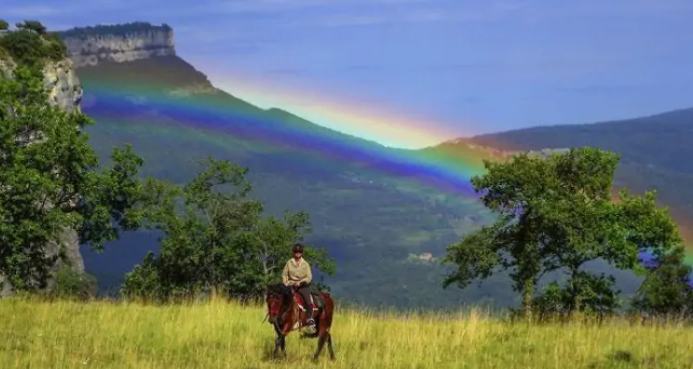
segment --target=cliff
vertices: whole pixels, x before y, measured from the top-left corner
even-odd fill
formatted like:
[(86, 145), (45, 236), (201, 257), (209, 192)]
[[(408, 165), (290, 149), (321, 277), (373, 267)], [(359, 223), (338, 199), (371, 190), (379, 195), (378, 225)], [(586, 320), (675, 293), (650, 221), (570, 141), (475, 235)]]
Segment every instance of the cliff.
[(44, 74), (44, 86), (48, 92), (49, 100), (51, 104), (56, 105), (67, 111), (80, 111), (80, 105), (83, 94), (83, 90), (81, 86), (80, 81), (75, 71), (73, 60), (67, 58), (56, 62), (47, 63), (43, 70)]
[[(76, 73), (73, 63), (70, 59), (66, 58), (61, 60), (46, 63), (43, 69), (44, 75), (44, 86), (48, 93), (49, 102), (68, 111), (79, 111), (83, 92), (80, 81)], [(55, 264), (52, 270), (55, 272), (65, 265), (77, 272), (84, 272), (84, 262), (79, 247), (79, 241), (77, 233), (71, 229), (63, 229), (61, 239), (61, 244), (53, 243), (46, 244), (45, 254), (50, 257), (59, 254), (62, 245), (64, 246), (67, 264), (60, 260)], [(0, 59), (0, 78), (12, 78), (16, 63), (10, 58), (6, 56)], [(12, 295), (12, 287), (6, 282), (0, 292), (0, 297)], [(48, 282), (48, 290), (55, 285), (55, 280), (51, 278)], [(0, 281), (4, 280), (0, 274)]]
[(141, 22), (113, 25), (100, 25), (93, 27), (74, 28), (56, 33), (67, 46), (67, 52), (74, 63), (84, 84), (88, 86), (91, 81), (99, 81), (99, 83), (121, 83), (128, 80), (131, 86), (143, 81), (165, 87), (168, 96), (187, 97), (203, 95), (208, 98), (214, 95), (222, 99), (228, 95), (215, 88), (206, 76), (187, 62), (176, 55), (173, 31), (167, 24), (155, 25)]
[(151, 58), (157, 56), (172, 56), (176, 54), (175, 50), (173, 30), (167, 25), (155, 26), (148, 23), (138, 22), (119, 25), (101, 25), (93, 27), (76, 28), (57, 33), (66, 45), (68, 52), (76, 67), (94, 66), (104, 61), (109, 61), (119, 63)]

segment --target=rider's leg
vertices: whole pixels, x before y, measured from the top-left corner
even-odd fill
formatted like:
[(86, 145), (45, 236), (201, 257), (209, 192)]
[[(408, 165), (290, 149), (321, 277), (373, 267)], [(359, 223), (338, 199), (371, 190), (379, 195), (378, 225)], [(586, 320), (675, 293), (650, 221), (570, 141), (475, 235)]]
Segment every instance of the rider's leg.
[(308, 324), (314, 324), (313, 316), (314, 314), (313, 305), (311, 302), (311, 285), (303, 285), (297, 290), (300, 294), (304, 303), (306, 310), (310, 314)]

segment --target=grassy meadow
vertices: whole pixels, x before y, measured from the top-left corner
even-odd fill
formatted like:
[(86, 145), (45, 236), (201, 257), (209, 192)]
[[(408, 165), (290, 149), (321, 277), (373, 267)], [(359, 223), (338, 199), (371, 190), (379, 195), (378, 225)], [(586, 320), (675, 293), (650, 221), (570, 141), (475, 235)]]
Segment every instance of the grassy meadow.
[(444, 316), (404, 315), (337, 310), (332, 332), (337, 360), (330, 362), (325, 351), (318, 363), (312, 363), (310, 357), (317, 343), (316, 339), (299, 339), (295, 332), (287, 337), (287, 360), (272, 361), (269, 357), (273, 344), (273, 329), (263, 318), (265, 310), (219, 301), (194, 304), (161, 306), (104, 302), (81, 303), (62, 301), (51, 302), (20, 299), (0, 300), (0, 368), (118, 368), (158, 369), (267, 368), (410, 368), (414, 369), (439, 368), (693, 368), (693, 331), (681, 325), (657, 326), (632, 325), (624, 321), (600, 325), (580, 323), (539, 325), (512, 323), (484, 317), (478, 312)]

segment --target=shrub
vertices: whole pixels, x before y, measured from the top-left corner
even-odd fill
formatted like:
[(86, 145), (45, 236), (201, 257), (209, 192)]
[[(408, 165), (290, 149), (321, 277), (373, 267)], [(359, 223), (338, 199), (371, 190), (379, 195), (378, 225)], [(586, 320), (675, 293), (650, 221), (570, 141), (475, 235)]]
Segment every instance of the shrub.
[(44, 35), (44, 39), (48, 42), (44, 45), (44, 55), (52, 60), (56, 61), (65, 58), (68, 54), (66, 45), (64, 43), (56, 33), (49, 33)]
[(97, 288), (96, 278), (88, 273), (75, 271), (67, 267), (60, 268), (56, 274), (56, 284), (49, 294), (51, 297), (70, 298), (74, 298), (82, 300), (86, 300), (95, 296)]
[(47, 29), (46, 28), (41, 22), (33, 20), (27, 20), (23, 23), (17, 23), (16, 26), (19, 29), (25, 29), (33, 31), (39, 34), (39, 35), (43, 35), (45, 34)]
[(33, 31), (22, 29), (8, 33), (1, 38), (0, 39), (0, 46), (8, 52), (8, 53), (17, 63), (32, 66), (40, 61), (45, 51), (42, 37)]
[(5, 34), (0, 40), (0, 48), (5, 50), (18, 64), (32, 66), (38, 66), (43, 63), (44, 59), (48, 59), (56, 61), (61, 59), (67, 56), (67, 49), (65, 45), (56, 33), (46, 33), (42, 36), (31, 28), (23, 27), (16, 31)]

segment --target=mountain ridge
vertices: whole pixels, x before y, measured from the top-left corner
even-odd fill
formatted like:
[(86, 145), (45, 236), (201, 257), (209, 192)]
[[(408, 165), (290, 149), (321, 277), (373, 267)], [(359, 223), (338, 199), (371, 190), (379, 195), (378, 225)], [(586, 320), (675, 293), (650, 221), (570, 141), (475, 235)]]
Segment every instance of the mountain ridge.
[[(103, 150), (117, 143), (132, 142), (135, 150), (144, 157), (146, 174), (177, 181), (187, 181), (195, 167), (190, 164), (191, 159), (209, 155), (231, 160), (250, 169), (250, 178), (257, 189), (253, 192), (265, 201), (269, 212), (280, 214), (284, 209), (305, 210), (311, 215), (314, 232), (307, 241), (326, 246), (338, 261), (338, 276), (328, 280), (335, 293), (350, 301), (372, 305), (445, 307), (467, 300), (477, 300), (487, 294), (480, 290), (465, 293), (427, 289), (429, 279), (436, 285), (442, 278), (442, 269), (426, 264), (412, 262), (409, 254), (431, 253), (440, 257), (445, 246), (457, 238), (458, 230), (483, 221), (484, 216), (475, 215), (484, 209), (476, 204), (461, 204), (460, 209), (473, 206), (470, 216), (436, 205), (430, 205), (430, 196), (417, 190), (418, 186), (387, 176), (363, 163), (333, 159), (329, 156), (308, 151), (291, 142), (293, 137), (266, 143), (252, 139), (266, 137), (264, 133), (253, 137), (253, 124), (234, 108), (235, 101), (227, 98), (232, 94), (177, 96), (175, 106), (137, 103), (136, 95), (163, 97), (172, 85), (185, 86), (200, 77), (189, 64), (174, 57), (156, 57), (124, 63), (106, 62), (77, 69), (85, 89), (85, 112), (98, 122), (89, 131), (93, 144)], [(98, 277), (102, 291), (117, 287), (124, 273), (142, 260), (144, 250), (156, 247), (156, 237), (143, 233), (125, 236), (122, 241), (109, 245), (103, 255), (85, 254), (87, 269)], [(126, 88), (121, 81), (148, 81), (148, 91)], [(270, 123), (280, 127), (291, 126), (292, 122), (274, 119)], [(369, 144), (364, 139), (352, 138), (359, 145), (346, 145), (347, 149)], [(421, 210), (427, 206), (434, 215), (421, 219)], [(332, 130), (339, 145), (347, 138)], [(373, 150), (387, 150), (380, 146), (370, 145)], [(402, 186), (413, 189), (407, 193), (399, 190)], [(267, 111), (256, 112), (268, 120)], [(512, 301), (509, 292), (502, 300)], [(401, 232), (403, 225), (413, 230)], [(412, 296), (408, 289), (416, 290)]]
[(668, 207), (674, 217), (687, 244), (693, 246), (693, 162), (686, 159), (693, 156), (693, 147), (689, 142), (690, 135), (693, 131), (693, 108), (681, 108), (637, 118), (588, 123), (530, 127), (449, 140), (432, 150), (454, 150), (454, 145), (476, 145), (503, 150), (508, 154), (557, 148), (592, 146), (615, 152), (621, 157), (621, 162), (615, 175), (614, 188), (626, 187), (638, 193), (653, 189), (657, 190), (660, 204)]
[(167, 25), (156, 26), (146, 22), (135, 22), (126, 24), (112, 25), (99, 25), (92, 27), (80, 27), (56, 32), (64, 42), (71, 57), (76, 66), (92, 66), (104, 61), (124, 62), (144, 59), (154, 56), (176, 56), (173, 29)]

